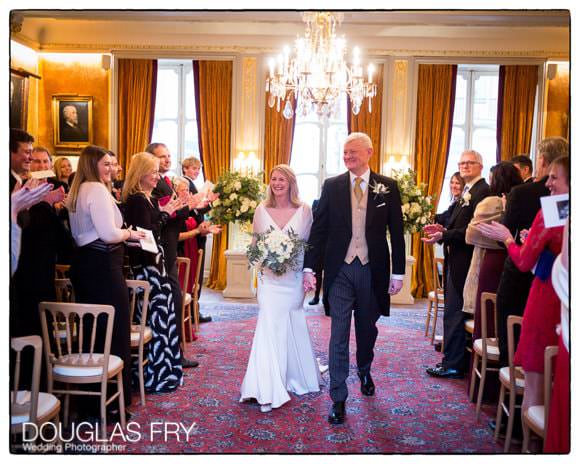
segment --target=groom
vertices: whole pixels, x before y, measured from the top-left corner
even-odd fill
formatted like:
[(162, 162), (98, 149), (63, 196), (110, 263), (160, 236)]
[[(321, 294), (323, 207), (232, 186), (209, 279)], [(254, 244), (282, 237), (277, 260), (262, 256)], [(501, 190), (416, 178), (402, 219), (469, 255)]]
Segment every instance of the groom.
[[(311, 231), (309, 242), (310, 248), (305, 257), (304, 288), (314, 288), (316, 278), (312, 270), (324, 255), (324, 293), (323, 300), (326, 314), (331, 316), (331, 335), (329, 347), (330, 394), (333, 403), (328, 419), (331, 424), (343, 424), (345, 417), (345, 401), (348, 395), (346, 382), (349, 372), (349, 340), (352, 312), (354, 312), (356, 343), (356, 358), (362, 393), (367, 396), (373, 396), (375, 388), (370, 372), (374, 347), (378, 332), (375, 324), (381, 315), (389, 316), (390, 296), (400, 292), (405, 268), (404, 238), (400, 196), (396, 182), (392, 179), (370, 171), (369, 160), (373, 154), (372, 142), (367, 134), (356, 132), (349, 135), (344, 143), (343, 159), (348, 172), (325, 181)], [(393, 276), (390, 275), (390, 258), (386, 232), (390, 232), (393, 268)]]

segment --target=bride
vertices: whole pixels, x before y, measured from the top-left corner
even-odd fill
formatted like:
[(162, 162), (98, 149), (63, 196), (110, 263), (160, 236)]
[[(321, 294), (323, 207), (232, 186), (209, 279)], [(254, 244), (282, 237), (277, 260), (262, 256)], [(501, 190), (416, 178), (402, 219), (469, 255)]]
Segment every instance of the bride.
[[(240, 402), (255, 398), (261, 406), (261, 412), (269, 412), (273, 408), (277, 408), (290, 400), (289, 391), (299, 395), (320, 390), (321, 379), (318, 365), (314, 355), (303, 309), (304, 292), (301, 262), (298, 271), (289, 271), (281, 276), (276, 276), (268, 269), (264, 269), (258, 281), (257, 297), (259, 308), (258, 319), (246, 373), (241, 388)], [(299, 200), (296, 176), (288, 165), (281, 164), (272, 168), (266, 200), (256, 208), (253, 224), (253, 232), (262, 233), (273, 227), (285, 232), (292, 230), (302, 239), (308, 240), (312, 223), (312, 213), (310, 207)]]

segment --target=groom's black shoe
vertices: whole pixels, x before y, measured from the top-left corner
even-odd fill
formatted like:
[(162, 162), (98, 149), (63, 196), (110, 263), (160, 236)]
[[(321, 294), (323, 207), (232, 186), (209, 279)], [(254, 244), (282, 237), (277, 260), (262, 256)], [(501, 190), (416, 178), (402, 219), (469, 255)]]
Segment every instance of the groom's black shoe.
[(361, 382), (361, 393), (366, 396), (373, 396), (375, 392), (375, 387), (374, 383), (369, 372), (369, 373), (363, 374), (359, 373), (358, 375)]
[(345, 412), (345, 401), (338, 401), (333, 403), (333, 404), (328, 417), (328, 422), (331, 424), (341, 424), (344, 422), (346, 413)]

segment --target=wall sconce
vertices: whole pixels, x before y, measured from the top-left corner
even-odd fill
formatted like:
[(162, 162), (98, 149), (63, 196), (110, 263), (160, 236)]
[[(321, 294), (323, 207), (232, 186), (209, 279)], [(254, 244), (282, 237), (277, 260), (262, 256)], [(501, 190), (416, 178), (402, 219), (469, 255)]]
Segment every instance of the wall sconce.
[(244, 176), (254, 176), (258, 174), (260, 169), (260, 162), (256, 156), (255, 152), (251, 151), (248, 152), (240, 151), (237, 156), (233, 161), (234, 165), (234, 170), (240, 173)]
[(407, 171), (410, 167), (408, 160), (408, 156), (403, 154), (397, 155), (388, 155), (388, 161), (384, 164), (383, 169), (384, 173), (388, 176), (392, 176), (395, 171)]

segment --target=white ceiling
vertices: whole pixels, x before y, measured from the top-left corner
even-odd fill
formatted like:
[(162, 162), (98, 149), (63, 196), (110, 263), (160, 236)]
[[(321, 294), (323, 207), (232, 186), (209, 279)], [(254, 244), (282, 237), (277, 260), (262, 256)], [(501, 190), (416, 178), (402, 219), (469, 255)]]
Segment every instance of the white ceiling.
[[(39, 50), (52, 51), (111, 51), (140, 49), (238, 51), (248, 50), (271, 52), (304, 32), (300, 11), (196, 11), (174, 10), (145, 11), (139, 10), (16, 10), (16, 22), (22, 22), (22, 28), (13, 37)], [(521, 54), (527, 56), (563, 57), (569, 54), (569, 12), (561, 10), (480, 10), (458, 11), (383, 10), (379, 11), (344, 11), (344, 21), (338, 29), (339, 35), (345, 34), (349, 40), (377, 54), (430, 54), (449, 54), (472, 50), (492, 54)]]

